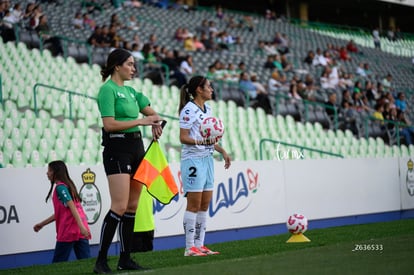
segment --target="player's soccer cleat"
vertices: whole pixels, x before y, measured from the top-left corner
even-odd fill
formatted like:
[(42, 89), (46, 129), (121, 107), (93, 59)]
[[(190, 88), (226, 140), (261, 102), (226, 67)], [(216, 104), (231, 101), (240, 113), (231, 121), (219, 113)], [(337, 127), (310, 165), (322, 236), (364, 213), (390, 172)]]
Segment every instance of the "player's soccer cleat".
[(127, 260), (119, 261), (118, 264), (117, 269), (120, 270), (145, 270), (148, 269), (141, 266), (137, 263), (131, 259), (130, 258)]
[(94, 273), (99, 274), (113, 274), (111, 269), (109, 267), (106, 261), (97, 261), (94, 268)]
[(198, 250), (207, 255), (216, 255), (221, 253), (219, 252), (210, 250), (210, 249), (205, 246), (200, 247), (197, 249), (200, 249)]
[(194, 247), (189, 248), (185, 250), (184, 256), (206, 256), (208, 255), (202, 252), (196, 247), (192, 246)]

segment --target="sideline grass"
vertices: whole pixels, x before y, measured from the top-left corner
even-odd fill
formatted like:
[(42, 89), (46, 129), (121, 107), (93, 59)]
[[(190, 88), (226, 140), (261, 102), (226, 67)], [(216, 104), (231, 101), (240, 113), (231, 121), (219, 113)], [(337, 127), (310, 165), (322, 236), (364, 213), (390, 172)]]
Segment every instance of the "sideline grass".
[[(134, 258), (145, 266), (151, 267), (151, 270), (143, 272), (119, 272), (119, 274), (169, 274), (173, 275), (194, 274), (324, 274), (413, 274), (412, 262), (414, 258), (414, 219), (389, 222), (347, 226), (323, 229), (310, 230), (304, 234), (312, 241), (308, 243), (285, 243), (290, 234), (285, 234), (249, 240), (221, 243), (210, 245), (214, 249), (220, 251), (220, 255), (204, 257), (183, 257), (183, 249), (177, 249), (165, 251), (157, 251), (135, 254)], [(5, 270), (0, 270), (0, 274), (92, 274), (94, 259)], [(353, 251), (359, 245), (377, 245), (378, 247), (373, 246), (374, 250), (367, 250)], [(110, 257), (109, 266), (114, 269), (117, 262), (117, 257)]]

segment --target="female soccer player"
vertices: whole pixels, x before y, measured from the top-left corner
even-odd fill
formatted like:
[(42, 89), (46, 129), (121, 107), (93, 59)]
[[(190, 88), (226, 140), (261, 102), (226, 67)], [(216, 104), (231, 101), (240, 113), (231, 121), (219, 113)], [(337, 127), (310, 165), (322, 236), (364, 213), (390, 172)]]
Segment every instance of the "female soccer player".
[(225, 163), (224, 168), (229, 169), (231, 162), (230, 158), (224, 149), (218, 145), (216, 138), (203, 140), (199, 130), (199, 127), (204, 118), (212, 116), (210, 107), (205, 102), (212, 99), (213, 89), (208, 79), (201, 76), (193, 76), (190, 81), (181, 88), (179, 109), (180, 119), (180, 140), (183, 145), (181, 155), (181, 174), (183, 185), (184, 193), (187, 199), (187, 205), (183, 220), (183, 224), (185, 233), (186, 245), (184, 256), (205, 256), (219, 253), (211, 250), (204, 246), (204, 242), (206, 230), (207, 211), (211, 200), (214, 184), (214, 168), (213, 151), (215, 150), (222, 154)]

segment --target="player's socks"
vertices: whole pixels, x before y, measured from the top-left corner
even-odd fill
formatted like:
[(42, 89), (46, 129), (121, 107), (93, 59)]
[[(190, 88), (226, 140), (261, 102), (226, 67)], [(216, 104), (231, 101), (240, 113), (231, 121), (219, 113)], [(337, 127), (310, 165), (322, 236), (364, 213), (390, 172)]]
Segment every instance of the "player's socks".
[(183, 222), (184, 230), (185, 234), (186, 248), (190, 248), (194, 246), (195, 231), (196, 219), (197, 214), (189, 211), (185, 211), (184, 216)]
[(204, 246), (204, 242), (205, 238), (206, 228), (207, 212), (205, 211), (200, 211), (197, 213), (196, 220), (196, 226), (195, 241), (195, 245), (196, 247), (200, 247)]

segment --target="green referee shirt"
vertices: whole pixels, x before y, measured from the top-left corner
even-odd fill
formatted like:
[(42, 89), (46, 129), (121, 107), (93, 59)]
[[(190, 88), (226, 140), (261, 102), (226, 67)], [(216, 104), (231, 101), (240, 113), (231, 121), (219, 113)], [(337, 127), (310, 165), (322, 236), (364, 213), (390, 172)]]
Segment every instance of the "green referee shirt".
[[(110, 79), (100, 88), (98, 96), (98, 106), (102, 117), (114, 117), (115, 120), (124, 121), (128, 121), (137, 119), (139, 114), (141, 110), (150, 105), (149, 99), (141, 93), (135, 91), (132, 87), (126, 86), (119, 86), (114, 82)], [(139, 130), (138, 126), (130, 128), (122, 131), (123, 132), (135, 132)]]

